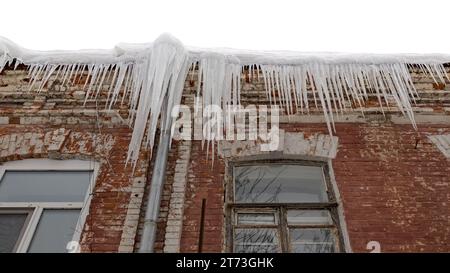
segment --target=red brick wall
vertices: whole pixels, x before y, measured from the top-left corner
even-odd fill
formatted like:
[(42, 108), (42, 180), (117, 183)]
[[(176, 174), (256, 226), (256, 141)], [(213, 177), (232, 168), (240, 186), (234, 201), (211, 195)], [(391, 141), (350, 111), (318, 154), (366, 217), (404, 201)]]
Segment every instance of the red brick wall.
[(427, 134), (438, 134), (450, 131), (450, 126), (419, 126), (419, 132), (414, 131), (411, 126), (389, 125), (360, 125), (349, 124), (338, 126), (339, 151), (333, 165), (336, 179), (343, 201), (350, 240), (354, 251), (365, 251), (367, 241), (380, 241), (382, 252), (450, 252), (450, 247), (450, 161), (427, 139)]
[(224, 196), (224, 179), (225, 167), (223, 161), (216, 159), (212, 166), (211, 153), (206, 157), (206, 147), (202, 149), (201, 141), (194, 141), (191, 150), (191, 162), (188, 172), (188, 178), (181, 243), (180, 252), (198, 252), (199, 246), (198, 242), (199, 238), (202, 204), (202, 200), (206, 199), (204, 226), (203, 252), (221, 252), (222, 250), (224, 220), (223, 216)]
[[(16, 70), (4, 70), (0, 75), (0, 98), (0, 162), (33, 158), (72, 159), (90, 160), (99, 162), (100, 166), (87, 218), (81, 236), (81, 248), (83, 252), (117, 252), (121, 243), (126, 218), (129, 213), (133, 178), (145, 176), (147, 169), (147, 152), (143, 149), (135, 173), (130, 164), (126, 167), (125, 163), (129, 143), (131, 136), (131, 129), (120, 118), (118, 109), (111, 111), (105, 110), (104, 106), (96, 108), (95, 103), (89, 103), (83, 108), (84, 97), (80, 95), (84, 81), (62, 87), (56, 82), (49, 84), (39, 93), (32, 91), (28, 92), (28, 80), (27, 71), (20, 69)], [(129, 237), (133, 237), (133, 231)]]
[[(450, 133), (450, 125), (419, 126), (419, 132), (414, 131), (410, 125), (396, 125), (380, 120), (379, 109), (372, 107), (370, 113), (378, 113), (377, 120), (362, 124), (356, 123), (336, 124), (339, 143), (337, 157), (333, 162), (335, 177), (342, 199), (351, 244), (354, 251), (366, 251), (366, 244), (370, 241), (380, 241), (382, 251), (450, 251), (450, 212), (448, 208), (450, 197), (450, 163), (427, 138), (427, 134)], [(147, 154), (144, 150), (135, 173), (124, 167), (131, 131), (121, 119), (127, 116), (127, 106), (118, 107), (112, 111), (104, 111), (105, 96), (99, 96), (97, 103), (89, 102), (84, 107), (84, 94), (82, 90), (86, 76), (77, 78), (75, 82), (63, 86), (57, 81), (50, 81), (40, 93), (29, 92), (27, 72), (21, 68), (15, 71), (5, 69), (0, 76), (0, 161), (39, 157), (93, 159), (101, 162), (101, 170), (96, 184), (89, 214), (82, 236), (83, 251), (118, 251), (125, 233), (127, 240), (126, 251), (131, 251), (140, 237), (135, 238), (133, 229), (140, 217), (141, 226), (146, 204), (138, 203), (130, 213), (131, 198), (140, 200), (143, 193), (131, 193), (132, 180), (136, 177), (147, 177), (147, 192), (151, 175), (147, 170), (148, 163)], [(199, 229), (202, 199), (206, 199), (206, 207), (203, 250), (209, 252), (223, 251), (224, 225), (223, 211), (225, 162), (216, 158), (213, 168), (199, 141), (194, 141), (191, 148), (190, 163), (188, 170), (181, 242), (181, 251), (194, 252), (198, 250)], [(434, 114), (448, 114), (450, 110), (448, 92), (450, 85), (445, 85), (444, 89), (433, 86), (433, 79), (413, 72), (413, 79), (422, 99), (418, 101), (416, 110)], [(177, 158), (177, 144), (173, 143), (171, 151), (163, 195), (155, 251), (162, 251), (173, 178), (174, 165)], [(263, 81), (243, 84), (243, 101), (247, 103), (264, 103)], [(310, 133), (328, 133), (324, 124), (284, 124), (284, 130)], [(51, 132), (64, 128), (64, 140), (55, 147), (43, 142), (47, 133), (57, 138), (59, 134)], [(189, 95), (197, 90), (196, 82), (186, 82), (185, 95), (187, 103), (193, 102)], [(106, 143), (108, 138), (115, 138), (112, 147), (104, 147), (91, 141), (95, 135)], [(43, 140), (42, 147), (31, 146), (31, 139), (36, 138)], [(12, 142), (10, 138), (13, 134), (21, 136)], [(127, 219), (137, 219), (134, 224), (126, 223)]]
[[(450, 125), (419, 125), (419, 130), (415, 131), (410, 125), (395, 125), (386, 123), (366, 124), (347, 123), (335, 125), (339, 142), (337, 157), (332, 161), (336, 181), (342, 200), (348, 232), (353, 252), (368, 252), (366, 246), (369, 241), (378, 241), (381, 245), (381, 252), (450, 252), (450, 161), (428, 140), (427, 135), (450, 132)], [(205, 234), (203, 248), (205, 252), (222, 252), (224, 236), (223, 230), (224, 180), (225, 167), (222, 160), (216, 159), (213, 168), (206, 156), (206, 151), (201, 149), (201, 142), (195, 141), (192, 146), (191, 162), (189, 172), (181, 245), (181, 251), (196, 252), (198, 248), (201, 203), (203, 198), (207, 199), (204, 230)], [(288, 124), (283, 126), (286, 131), (295, 132), (303, 132), (307, 135), (318, 132), (328, 134), (324, 124)]]
[[(104, 129), (101, 133), (92, 128), (82, 128), (68, 125), (58, 126), (57, 130), (64, 128), (67, 135), (61, 142), (61, 146), (51, 152), (47, 144), (43, 143), (44, 148), (40, 148), (26, 139), (26, 135), (32, 133), (37, 139), (44, 138), (46, 133), (56, 129), (41, 125), (2, 125), (0, 129), (0, 139), (12, 139), (14, 135), (16, 140), (22, 138), (22, 142), (16, 142), (16, 148), (13, 154), (5, 157), (0, 157), (0, 161), (18, 160), (32, 158), (50, 158), (94, 160), (101, 163), (92, 197), (89, 213), (83, 230), (81, 243), (83, 251), (91, 252), (117, 251), (121, 240), (122, 231), (130, 198), (130, 192), (126, 190), (132, 178), (130, 165), (125, 169), (125, 160), (131, 131), (127, 128)], [(110, 147), (100, 147), (106, 143), (100, 140), (106, 137), (111, 137)], [(94, 134), (98, 140), (95, 144), (92, 138)], [(134, 175), (140, 175), (142, 171), (138, 170)], [(14, 143), (10, 142), (8, 150)]]

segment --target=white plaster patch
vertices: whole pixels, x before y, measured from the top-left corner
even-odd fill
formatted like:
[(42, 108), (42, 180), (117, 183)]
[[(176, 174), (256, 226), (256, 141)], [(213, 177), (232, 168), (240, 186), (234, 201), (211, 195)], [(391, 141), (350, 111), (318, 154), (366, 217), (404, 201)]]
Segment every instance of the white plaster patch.
[[(280, 144), (278, 148), (275, 152), (280, 152), (285, 155), (295, 155), (319, 157), (332, 159), (336, 157), (338, 145), (338, 137), (325, 134), (313, 134), (306, 138), (305, 138), (304, 133), (285, 132), (280, 129)], [(246, 156), (270, 154), (272, 152), (265, 151), (261, 149), (261, 145), (256, 141), (222, 141), (219, 147), (219, 156), (226, 158), (229, 157), (241, 157)]]
[(186, 188), (188, 167), (190, 159), (191, 141), (183, 141), (178, 148), (179, 157), (176, 162), (173, 186), (173, 190), (170, 199), (170, 205), (165, 234), (164, 251), (166, 253), (178, 253), (180, 250), (181, 233), (182, 231), (183, 215), (185, 199), (185, 192)]
[(0, 117), (0, 124), (3, 125), (9, 124), (9, 117)]
[(118, 251), (124, 253), (129, 253), (133, 252), (134, 248), (135, 239), (139, 222), (139, 218), (143, 195), (144, 194), (146, 178), (144, 177), (135, 177), (129, 190), (131, 192), (131, 196), (127, 211), (126, 217), (123, 226), (122, 234), (120, 243)]
[(305, 138), (303, 133), (295, 133), (285, 132), (285, 147), (283, 152), (284, 154), (301, 155), (305, 155), (322, 157), (327, 158), (335, 158), (337, 152), (338, 138), (335, 136), (331, 137), (330, 135), (319, 134), (315, 134)]
[(450, 134), (445, 134), (447, 135), (436, 135), (428, 136), (428, 137), (432, 143), (434, 143), (439, 150), (443, 153), (446, 158), (450, 158)]

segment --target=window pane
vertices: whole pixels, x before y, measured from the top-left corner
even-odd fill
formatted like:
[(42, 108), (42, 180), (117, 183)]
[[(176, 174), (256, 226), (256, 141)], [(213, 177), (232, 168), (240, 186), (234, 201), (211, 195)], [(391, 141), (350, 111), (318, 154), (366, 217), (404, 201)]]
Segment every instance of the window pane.
[(80, 209), (74, 210), (53, 209), (51, 210), (44, 210), (31, 243), (28, 252), (67, 252), (66, 247), (67, 243), (72, 240), (78, 218), (80, 213)]
[(89, 184), (91, 180), (92, 172), (86, 171), (6, 171), (0, 183), (0, 202), (83, 202), (86, 195)]
[(278, 237), (278, 233), (276, 229), (257, 228), (249, 229), (239, 229), (241, 228), (235, 230), (234, 247), (234, 252), (241, 253), (271, 253), (280, 252), (280, 249)]
[(329, 225), (333, 224), (331, 217), (330, 212), (326, 210), (288, 210), (287, 214), (287, 218), (288, 224), (299, 225)]
[(287, 165), (261, 165), (257, 166), (244, 166), (234, 168), (235, 188), (235, 198), (236, 202), (247, 203), (261, 203), (318, 202), (324, 202), (328, 201), (325, 183), (323, 176), (322, 168), (315, 166)]
[(0, 213), (0, 253), (9, 253), (14, 251), (14, 248), (18, 240), (27, 218), (28, 214), (24, 213), (20, 214), (4, 214)]
[(237, 220), (238, 224), (247, 225), (259, 225), (276, 224), (276, 220), (275, 215), (274, 213), (243, 213), (239, 212), (237, 215)]
[(334, 237), (333, 233), (331, 229), (299, 229), (293, 228), (289, 229), (290, 235), (291, 251), (295, 253), (324, 253), (335, 252), (335, 248)]

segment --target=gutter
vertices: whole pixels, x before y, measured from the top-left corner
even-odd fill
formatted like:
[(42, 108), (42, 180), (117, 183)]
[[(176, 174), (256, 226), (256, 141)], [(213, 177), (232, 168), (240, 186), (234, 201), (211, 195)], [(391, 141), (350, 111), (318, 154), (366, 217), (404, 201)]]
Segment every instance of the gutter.
[[(164, 183), (171, 137), (171, 124), (165, 127), (161, 133), (153, 169), (150, 190), (147, 200), (147, 204), (144, 222), (144, 227), (140, 242), (139, 253), (153, 253), (157, 227), (157, 222), (160, 209), (161, 197), (163, 190)], [(172, 119), (168, 119), (168, 122), (171, 123)], [(164, 102), (167, 104), (167, 96)]]

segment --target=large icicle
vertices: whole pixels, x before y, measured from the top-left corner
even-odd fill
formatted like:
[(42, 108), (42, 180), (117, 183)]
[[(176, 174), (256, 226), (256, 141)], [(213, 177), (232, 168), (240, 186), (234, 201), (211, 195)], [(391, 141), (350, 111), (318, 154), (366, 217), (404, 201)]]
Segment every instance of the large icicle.
[[(136, 162), (146, 129), (147, 129), (147, 134), (145, 142), (145, 146), (153, 147), (157, 126), (158, 119), (161, 113), (161, 127), (164, 131), (170, 129), (170, 124), (169, 120), (171, 111), (175, 105), (180, 104), (185, 79), (190, 65), (189, 56), (181, 43), (168, 35), (165, 35), (158, 38), (148, 52), (149, 56), (144, 62), (139, 65), (139, 74), (137, 81), (139, 84), (134, 87), (132, 105), (136, 106), (136, 116), (134, 122), (134, 126), (127, 159)], [(162, 105), (165, 98), (167, 101), (167, 106)]]

